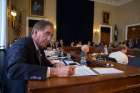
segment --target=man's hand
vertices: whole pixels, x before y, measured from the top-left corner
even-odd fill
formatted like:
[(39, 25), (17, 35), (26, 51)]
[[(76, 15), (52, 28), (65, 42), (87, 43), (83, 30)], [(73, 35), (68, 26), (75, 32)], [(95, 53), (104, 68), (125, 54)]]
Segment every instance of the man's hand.
[(89, 55), (86, 56), (87, 61), (94, 61), (92, 62), (96, 61), (96, 57)]
[(73, 66), (60, 66), (62, 67), (57, 66), (59, 67), (54, 67), (50, 68), (50, 77), (65, 77), (69, 76), (74, 75), (75, 69), (75, 67)]
[(59, 61), (61, 60), (53, 60), (49, 61), (55, 66), (53, 67), (59, 67), (66, 66), (64, 64)]

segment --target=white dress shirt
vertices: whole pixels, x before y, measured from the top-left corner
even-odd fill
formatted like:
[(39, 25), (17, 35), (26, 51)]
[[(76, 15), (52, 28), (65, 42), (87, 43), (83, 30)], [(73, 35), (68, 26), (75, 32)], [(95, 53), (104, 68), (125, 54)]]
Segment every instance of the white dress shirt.
[(126, 54), (120, 51), (116, 51), (118, 52), (114, 52), (109, 55), (109, 57), (116, 59), (117, 62), (121, 64), (128, 64), (128, 58)]
[[(46, 78), (50, 77), (50, 67), (47, 67)], [(39, 49), (39, 48), (35, 42), (34, 40), (33, 40), (36, 50), (40, 52)]]

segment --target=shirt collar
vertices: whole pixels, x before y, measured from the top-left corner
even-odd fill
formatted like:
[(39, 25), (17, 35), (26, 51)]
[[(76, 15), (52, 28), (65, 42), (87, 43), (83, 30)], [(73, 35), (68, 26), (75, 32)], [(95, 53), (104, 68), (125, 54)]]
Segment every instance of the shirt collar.
[(33, 42), (35, 46), (36, 50), (39, 50), (39, 48), (34, 40), (33, 41)]

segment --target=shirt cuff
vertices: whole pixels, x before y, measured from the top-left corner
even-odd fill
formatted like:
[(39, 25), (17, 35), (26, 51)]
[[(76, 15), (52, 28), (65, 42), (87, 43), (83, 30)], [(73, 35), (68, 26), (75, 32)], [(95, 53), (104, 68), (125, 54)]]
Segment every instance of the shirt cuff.
[(48, 67), (47, 70), (46, 78), (49, 78), (50, 76), (50, 67)]

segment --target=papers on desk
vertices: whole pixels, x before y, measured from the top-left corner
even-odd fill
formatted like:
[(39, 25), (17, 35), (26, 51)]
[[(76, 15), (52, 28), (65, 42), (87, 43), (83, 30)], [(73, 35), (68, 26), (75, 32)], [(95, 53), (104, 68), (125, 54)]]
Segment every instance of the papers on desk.
[(53, 64), (61, 63), (59, 64), (63, 64), (66, 65), (62, 62), (64, 61), (54, 59), (49, 61)]
[(65, 56), (63, 57), (57, 57), (61, 59), (67, 58)]
[(59, 59), (58, 56), (50, 56), (52, 57), (47, 57), (48, 60), (55, 60)]
[(74, 61), (70, 60), (65, 60), (66, 65), (67, 64), (74, 63)]
[(64, 63), (67, 65), (80, 65), (80, 64), (71, 60), (64, 60)]
[(46, 50), (44, 52), (46, 57), (47, 56), (51, 56), (55, 55), (57, 51), (51, 50)]
[(115, 68), (93, 68), (94, 71), (100, 74), (117, 74), (124, 73), (124, 72)]
[(98, 75), (96, 73), (92, 71), (89, 67), (85, 66), (76, 66), (75, 71), (75, 75), (73, 76), (81, 76), (94, 75)]

